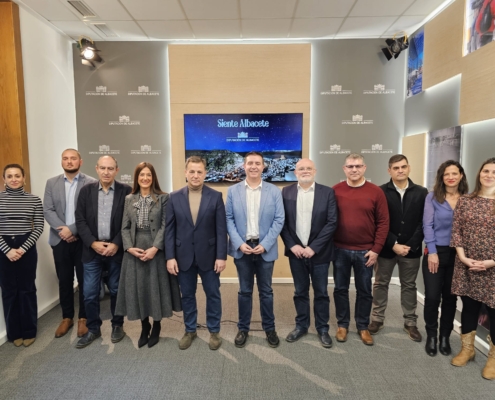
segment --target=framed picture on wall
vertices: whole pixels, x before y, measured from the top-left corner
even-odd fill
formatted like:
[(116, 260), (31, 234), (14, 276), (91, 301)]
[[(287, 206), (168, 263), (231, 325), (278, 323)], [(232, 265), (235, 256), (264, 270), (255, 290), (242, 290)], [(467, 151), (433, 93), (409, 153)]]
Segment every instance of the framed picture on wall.
[(494, 40), (495, 19), (495, 0), (466, 0), (465, 6), (464, 41), (463, 55), (464, 56), (490, 43)]
[(428, 132), (426, 181), (428, 190), (432, 192), (435, 182), (436, 174), (439, 166), (445, 161), (450, 160), (461, 162), (462, 129), (461, 125), (454, 127)]

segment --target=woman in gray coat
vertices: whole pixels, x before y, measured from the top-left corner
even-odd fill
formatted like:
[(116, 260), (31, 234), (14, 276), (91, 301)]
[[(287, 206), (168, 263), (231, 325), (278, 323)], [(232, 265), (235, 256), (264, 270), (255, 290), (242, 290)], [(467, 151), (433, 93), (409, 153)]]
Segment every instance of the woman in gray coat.
[[(167, 272), (163, 245), (165, 226), (165, 207), (170, 195), (161, 191), (153, 164), (142, 162), (135, 168), (133, 190), (126, 198), (122, 226), (122, 237), (125, 254), (123, 259), (117, 299), (116, 314), (127, 316), (129, 320), (141, 320), (142, 330), (138, 343), (138, 347), (142, 347), (147, 344), (151, 347), (158, 343), (161, 327), (161, 319), (172, 316), (174, 311), (181, 311), (181, 304), (179, 286), (176, 277), (171, 275)], [(149, 317), (153, 318), (153, 328), (151, 329)]]

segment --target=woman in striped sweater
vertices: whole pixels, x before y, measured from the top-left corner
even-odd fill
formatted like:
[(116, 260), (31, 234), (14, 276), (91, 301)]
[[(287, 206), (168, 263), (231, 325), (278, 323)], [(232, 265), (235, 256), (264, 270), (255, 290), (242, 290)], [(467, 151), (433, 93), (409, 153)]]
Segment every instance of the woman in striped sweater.
[(44, 226), (42, 203), (38, 196), (24, 192), (25, 175), (24, 170), (19, 164), (7, 164), (3, 171), (5, 191), (0, 192), (0, 287), (2, 291), (3, 306), (8, 340), (13, 342), (15, 346), (30, 346), (35, 340), (37, 329), (37, 300), (35, 283), (37, 260), (36, 242), (42, 233)]

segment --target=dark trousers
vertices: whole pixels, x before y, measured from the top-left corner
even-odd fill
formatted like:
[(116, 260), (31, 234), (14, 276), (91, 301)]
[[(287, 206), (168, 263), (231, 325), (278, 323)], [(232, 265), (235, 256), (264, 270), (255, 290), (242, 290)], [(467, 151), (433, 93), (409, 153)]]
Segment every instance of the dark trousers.
[[(464, 334), (469, 333), (476, 330), (478, 326), (479, 315), (483, 303), (466, 296), (461, 296), (462, 301), (463, 305), (463, 309), (461, 315), (461, 333)], [(490, 334), (493, 345), (495, 343), (495, 309), (489, 307), (485, 304), (489, 319), (490, 323)]]
[(355, 318), (356, 325), (358, 330), (367, 330), (369, 323), (373, 297), (372, 296), (372, 286), (373, 266), (368, 267), (364, 264), (368, 261), (364, 256), (368, 250), (351, 250), (336, 248), (336, 258), (334, 262), (334, 280), (335, 286), (333, 295), (335, 303), (337, 321), (339, 327), (349, 328), (350, 319), (349, 289), (352, 269), (354, 268), (354, 276), (356, 289)]
[[(256, 277), (260, 303), (260, 311), (262, 322), (262, 327), (265, 332), (275, 331), (275, 320), (273, 308), (273, 300), (272, 279), (274, 262), (268, 262), (263, 259), (261, 255), (251, 254), (247, 255), (245, 254), (239, 259), (234, 259), (238, 275), (239, 282), (238, 303), (238, 316), (239, 314), (238, 330), (249, 332), (252, 314), (252, 298), (254, 283), (254, 277)], [(257, 247), (254, 244), (250, 247)]]
[[(2, 295), (4, 314), (6, 325), (7, 337), (10, 342), (20, 338), (25, 339), (35, 338), (37, 333), (37, 299), (35, 281), (36, 277), (37, 257), (37, 252), (35, 244), (17, 261), (11, 262), (4, 253), (0, 251), (0, 286)], [(15, 236), (2, 236), (5, 242), (12, 248), (19, 248), (26, 240), (29, 234)]]
[(114, 257), (108, 257), (96, 255), (94, 259), (88, 263), (83, 263), (84, 271), (84, 299), (87, 318), (87, 326), (89, 331), (93, 333), (99, 332), (102, 322), (100, 315), (100, 300), (99, 298), (102, 272), (105, 264), (108, 269), (108, 279), (107, 283), (110, 293), (110, 304), (112, 317), (111, 321), (112, 327), (119, 326), (123, 326), (124, 321), (124, 317), (115, 315), (115, 311), (117, 295), (121, 269), (121, 261), (117, 261)]
[(182, 299), (182, 304), (185, 328), (186, 332), (195, 332), (197, 328), (197, 304), (196, 299), (197, 281), (198, 273), (201, 278), (203, 289), (206, 295), (206, 317), (207, 327), (210, 333), (219, 333), (222, 311), (220, 288), (220, 274), (216, 273), (213, 269), (206, 271), (199, 269), (197, 263), (194, 261), (192, 266), (186, 271), (180, 270), (178, 276)]
[(438, 332), (438, 309), (441, 302), (440, 332), (440, 336), (449, 337), (453, 329), (456, 310), (457, 296), (451, 293), (451, 289), (456, 251), (455, 249), (447, 246), (437, 246), (437, 252), (439, 260), (439, 265), (437, 273), (431, 273), (428, 268), (428, 255), (423, 256), (422, 268), (425, 287), (425, 294), (424, 317), (426, 327), (427, 335), (431, 337), (436, 337)]
[(83, 293), (84, 281), (82, 258), (82, 242), (80, 239), (71, 243), (61, 240), (56, 246), (52, 246), (56, 271), (59, 282), (59, 295), (62, 312), (62, 318), (74, 319), (74, 268), (75, 270), (79, 287), (79, 318), (86, 318)]
[(309, 295), (310, 279), (313, 287), (314, 295), (313, 308), (314, 312), (316, 331), (321, 332), (329, 332), (329, 309), (330, 301), (328, 293), (328, 277), (329, 263), (314, 264), (311, 259), (304, 258), (300, 259), (294, 258), (289, 258), (289, 262), (294, 283), (295, 290), (293, 298), (296, 311), (296, 328), (302, 330), (308, 330), (310, 323), (310, 299)]

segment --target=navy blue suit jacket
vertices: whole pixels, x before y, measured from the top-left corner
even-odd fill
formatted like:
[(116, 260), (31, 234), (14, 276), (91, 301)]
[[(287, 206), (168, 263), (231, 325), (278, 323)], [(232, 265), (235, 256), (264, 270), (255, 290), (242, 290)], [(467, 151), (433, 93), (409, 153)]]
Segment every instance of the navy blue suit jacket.
[[(335, 199), (334, 190), (329, 187), (315, 183), (314, 203), (313, 205), (311, 227), (308, 245), (316, 254), (311, 258), (314, 264), (326, 263), (334, 260), (334, 251), (333, 236), (337, 226), (338, 211)], [(295, 245), (302, 245), (302, 244), (296, 233), (297, 199), (297, 183), (283, 188), (282, 194), (285, 212), (285, 223), (281, 233), (282, 239), (285, 245), (285, 256), (292, 258), (297, 258), (290, 249)]]
[(214, 268), (216, 259), (227, 260), (227, 233), (225, 207), (221, 193), (203, 185), (201, 200), (196, 223), (193, 223), (188, 196), (188, 186), (171, 193), (166, 207), (165, 250), (166, 259), (176, 259), (180, 270), (187, 271), (195, 260), (201, 270), (210, 270)]

